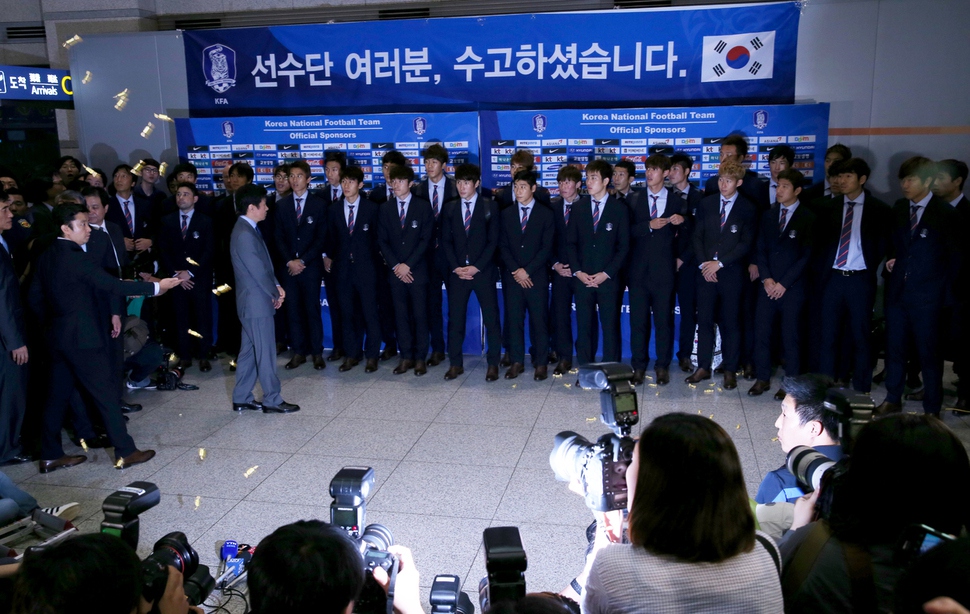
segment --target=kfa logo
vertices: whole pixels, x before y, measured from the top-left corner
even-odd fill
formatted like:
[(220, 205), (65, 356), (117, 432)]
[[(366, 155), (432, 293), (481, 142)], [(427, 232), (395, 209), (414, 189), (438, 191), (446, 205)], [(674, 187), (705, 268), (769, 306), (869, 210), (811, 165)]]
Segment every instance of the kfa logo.
[(755, 128), (759, 130), (764, 129), (768, 125), (768, 121), (769, 115), (767, 111), (763, 110), (758, 110), (754, 112), (753, 119), (753, 123)]
[(704, 36), (703, 41), (702, 72), (702, 82), (734, 81), (743, 80), (772, 79), (773, 73), (775, 31), (721, 36)]
[(224, 136), (228, 139), (233, 138), (234, 134), (234, 125), (232, 121), (222, 121), (222, 132)]
[(532, 118), (532, 122), (533, 128), (538, 135), (540, 135), (547, 129), (548, 125), (548, 121), (546, 116), (541, 114), (537, 114)]
[(413, 121), (413, 130), (416, 135), (421, 136), (427, 132), (427, 121), (425, 118), (418, 116)]
[(236, 84), (236, 55), (234, 50), (226, 46), (216, 44), (203, 49), (203, 71), (207, 79), (206, 84), (218, 93), (224, 93)]

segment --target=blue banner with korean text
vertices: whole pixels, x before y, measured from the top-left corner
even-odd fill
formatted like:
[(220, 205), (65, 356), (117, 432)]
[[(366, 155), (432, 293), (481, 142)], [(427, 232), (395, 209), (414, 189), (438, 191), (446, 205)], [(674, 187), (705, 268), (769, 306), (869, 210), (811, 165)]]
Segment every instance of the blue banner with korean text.
[(223, 191), (222, 173), (234, 162), (245, 162), (253, 166), (256, 183), (272, 190), (274, 166), (303, 158), (311, 167), (311, 189), (317, 189), (325, 183), (323, 156), (327, 150), (344, 151), (349, 161), (363, 169), (366, 190), (383, 181), (381, 159), (386, 150), (397, 149), (408, 158), (418, 178), (424, 175), (421, 150), (432, 142), (440, 142), (448, 149), (450, 158), (445, 172), (453, 173), (455, 166), (467, 162), (479, 164), (478, 117), (476, 113), (455, 113), (394, 114), (175, 119), (180, 161), (194, 163), (199, 172), (197, 186), (204, 191)]
[(795, 151), (794, 167), (814, 183), (821, 179), (828, 134), (829, 104), (818, 104), (723, 107), (514, 111), (481, 111), (482, 184), (493, 188), (510, 182), (510, 157), (518, 149), (527, 148), (533, 150), (540, 183), (555, 193), (558, 189), (556, 175), (563, 165), (572, 164), (583, 168), (592, 159), (604, 159), (612, 164), (622, 159), (632, 160), (639, 170), (636, 185), (643, 186), (644, 160), (653, 153), (685, 153), (695, 160), (690, 180), (701, 187), (709, 177), (716, 175), (719, 163), (719, 143), (727, 135), (739, 132), (749, 141), (749, 167), (767, 178), (769, 174), (768, 156), (773, 147), (784, 143)]
[(795, 65), (800, 9), (795, 1), (749, 5), (556, 13), (191, 31), (183, 32), (191, 115), (195, 117), (292, 113), (463, 110), (510, 108), (609, 106), (736, 104), (786, 104), (794, 101)]

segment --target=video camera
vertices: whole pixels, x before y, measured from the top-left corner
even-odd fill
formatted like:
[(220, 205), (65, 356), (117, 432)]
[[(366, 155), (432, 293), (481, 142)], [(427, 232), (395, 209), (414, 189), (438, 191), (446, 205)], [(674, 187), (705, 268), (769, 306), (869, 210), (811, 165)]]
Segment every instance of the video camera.
[(573, 431), (564, 431), (557, 434), (550, 456), (550, 463), (557, 480), (569, 482), (577, 479), (582, 486), (586, 505), (594, 511), (607, 511), (625, 509), (628, 495), (625, 474), (632, 460), (635, 441), (628, 435), (639, 420), (636, 391), (631, 382), (633, 371), (631, 367), (618, 363), (594, 363), (579, 369), (578, 384), (583, 389), (600, 390), (601, 412), (600, 420), (614, 432), (603, 436), (593, 443)]
[[(330, 494), (334, 499), (331, 505), (331, 524), (345, 530), (352, 539), (357, 542), (364, 564), (365, 584), (354, 606), (354, 612), (365, 613), (392, 613), (394, 589), (398, 569), (396, 557), (386, 550), (394, 543), (391, 532), (384, 526), (376, 523), (368, 525), (360, 532), (366, 518), (366, 499), (374, 485), (374, 470), (369, 467), (343, 467), (333, 478), (330, 485)], [(389, 574), (390, 582), (386, 593), (373, 577), (373, 572), (379, 565)]]
[[(164, 593), (168, 577), (168, 566), (173, 565), (184, 577), (183, 587), (191, 605), (200, 605), (212, 592), (216, 583), (207, 566), (199, 564), (199, 555), (190, 545), (184, 533), (176, 531), (165, 535), (154, 544), (153, 551), (142, 563), (143, 583), (142, 593), (147, 602), (156, 602)], [(108, 496), (101, 506), (105, 517), (101, 524), (101, 532), (117, 536), (137, 550), (139, 535), (139, 514), (157, 505), (160, 500), (160, 492), (154, 483), (135, 481)]]

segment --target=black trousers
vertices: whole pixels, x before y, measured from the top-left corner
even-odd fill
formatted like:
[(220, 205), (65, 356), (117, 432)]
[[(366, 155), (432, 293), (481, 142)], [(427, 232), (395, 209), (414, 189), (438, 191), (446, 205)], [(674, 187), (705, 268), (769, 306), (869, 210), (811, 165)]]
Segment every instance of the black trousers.
[[(342, 291), (339, 283), (332, 271), (327, 273), (324, 269), (322, 273), (323, 283), (325, 287), (331, 323), (331, 328), (334, 351), (341, 350), (344, 346), (344, 327), (339, 298)], [(322, 320), (318, 308), (317, 320), (321, 320), (320, 337), (321, 350), (316, 353), (322, 353)], [(290, 345), (296, 347), (297, 342), (291, 336)], [(318, 282), (317, 295), (317, 304), (319, 307), (319, 284)], [(287, 316), (291, 320), (289, 312)]]
[(943, 362), (940, 344), (942, 306), (936, 301), (904, 296), (901, 300), (887, 302), (886, 309), (887, 333), (886, 383), (887, 393), (886, 401), (901, 403), (906, 379), (907, 349), (914, 350), (921, 366), (924, 387), (923, 408), (925, 413), (939, 416), (942, 407), (943, 395), (942, 379), (943, 375)]
[(429, 253), (428, 262), (429, 281), (427, 285), (427, 322), (430, 335), (430, 343), (431, 351), (444, 353), (446, 349), (444, 330), (443, 305), (443, 286), (446, 280), (443, 269), (442, 263), (437, 260), (442, 257), (434, 253)]
[(524, 331), (526, 312), (528, 312), (530, 331), (530, 340), (534, 353), (535, 364), (538, 366), (547, 365), (549, 349), (548, 316), (549, 287), (548, 280), (539, 275), (533, 280), (533, 288), (522, 288), (509, 272), (503, 276), (503, 292), (505, 303), (505, 314), (509, 329), (509, 350), (512, 363), (525, 363), (525, 344)]
[[(377, 359), (380, 353), (381, 343), (381, 327), (377, 297), (377, 271), (369, 272), (365, 275), (355, 275), (352, 265), (347, 271), (338, 273), (338, 285), (342, 290), (339, 296), (339, 308), (344, 329), (343, 334), (344, 345), (342, 348), (347, 357), (360, 359), (362, 345), (364, 345), (364, 356), (368, 359)], [(363, 321), (363, 329), (356, 326), (357, 317)]]
[(761, 282), (761, 277), (751, 282), (749, 274), (746, 269), (743, 281), (741, 316), (742, 338), (740, 364), (746, 366), (755, 362), (755, 348), (756, 326), (755, 319), (759, 295), (763, 293), (763, 286)]
[(487, 347), (486, 357), (488, 366), (498, 366), (500, 358), (502, 341), (497, 292), (495, 281), (492, 276), (479, 273), (471, 280), (462, 280), (452, 272), (448, 285), (448, 346), (449, 362), (452, 367), (463, 367), (463, 353), (462, 348), (466, 333), (467, 307), (471, 293), (474, 292), (481, 308), (486, 335)]
[(65, 352), (56, 349), (52, 350), (52, 360), (50, 376), (50, 393), (44, 412), (44, 428), (41, 443), (41, 460), (56, 460), (64, 455), (61, 439), (61, 430), (68, 404), (76, 385), (91, 398), (100, 413), (107, 434), (115, 450), (115, 458), (122, 458), (136, 451), (135, 443), (127, 432), (119, 404), (119, 396), (114, 380), (103, 375), (110, 368), (102, 348), (93, 350), (73, 350)]
[(844, 323), (848, 325), (849, 338), (842, 341), (851, 341), (854, 359), (853, 389), (862, 393), (870, 392), (872, 379), (871, 342), (872, 315), (875, 289), (870, 276), (867, 272), (861, 272), (846, 276), (839, 271), (833, 269), (822, 296), (819, 367), (821, 372), (833, 378), (837, 376), (836, 369), (839, 335)]
[(389, 279), (394, 305), (396, 324), (396, 334), (402, 359), (411, 360), (423, 360), (427, 358), (429, 342), (427, 299), (428, 295), (427, 282), (415, 282), (408, 284), (401, 281), (391, 272)]
[(678, 337), (678, 359), (690, 358), (692, 353), (697, 321), (696, 313), (697, 307), (697, 280), (700, 274), (696, 262), (692, 263), (684, 262), (677, 274), (677, 299), (680, 315), (680, 321)]
[[(549, 318), (552, 342), (552, 349), (558, 353), (560, 360), (571, 361), (574, 352), (572, 320), (573, 306), (573, 289), (574, 281), (572, 277), (564, 277), (553, 271), (551, 285), (550, 317)], [(591, 345), (596, 346), (598, 342), (598, 335)]]
[(11, 357), (10, 351), (0, 354), (0, 462), (6, 461), (21, 453), (20, 436), (25, 414), (27, 399), (26, 395), (28, 374), (28, 364), (18, 366)]
[(395, 322), (394, 305), (389, 279), (390, 271), (386, 264), (382, 262), (378, 267), (377, 301), (380, 320), (382, 340), (388, 350), (397, 350), (397, 342)]
[(702, 275), (698, 275), (697, 289), (698, 349), (698, 367), (711, 371), (715, 339), (715, 315), (719, 313), (718, 323), (720, 328), (723, 367), (726, 372), (736, 372), (740, 362), (742, 335), (740, 315), (743, 297), (743, 284), (748, 269), (740, 264), (718, 270), (717, 282), (707, 282)]
[(775, 325), (781, 319), (781, 335), (786, 376), (793, 376), (801, 374), (801, 316), (804, 303), (804, 287), (799, 284), (787, 289), (781, 299), (770, 299), (762, 288), (761, 295), (758, 300), (756, 316), (756, 331), (755, 360), (756, 376), (758, 380), (770, 381), (772, 367), (772, 353)]
[[(173, 289), (172, 294), (177, 343), (177, 352), (181, 358), (207, 358), (212, 342), (212, 299), (211, 288), (198, 283), (190, 290), (186, 290), (180, 287)], [(202, 338), (198, 339), (189, 334), (189, 329), (201, 334)]]
[(576, 302), (577, 320), (577, 359), (580, 364), (588, 364), (596, 361), (596, 346), (597, 310), (603, 337), (603, 362), (620, 362), (621, 350), (617, 321), (621, 296), (617, 281), (609, 279), (597, 288), (589, 288), (574, 277), (574, 293)]
[(646, 370), (649, 359), (649, 343), (651, 335), (651, 311), (653, 318), (653, 324), (656, 331), (656, 357), (655, 368), (668, 369), (672, 360), (673, 350), (673, 306), (674, 288), (673, 279), (664, 283), (649, 283), (647, 279), (631, 278), (630, 293), (630, 310), (632, 367), (636, 370)]
[[(286, 294), (284, 305), (287, 310), (287, 318), (290, 329), (290, 343), (296, 354), (307, 355), (321, 355), (323, 351), (323, 329), (321, 316), (320, 293), (321, 274), (319, 269), (307, 267), (303, 272), (295, 276), (285, 275), (282, 283)], [(328, 301), (331, 305), (330, 312), (334, 323), (333, 313), (340, 311), (334, 305), (336, 294), (332, 295), (328, 286)]]

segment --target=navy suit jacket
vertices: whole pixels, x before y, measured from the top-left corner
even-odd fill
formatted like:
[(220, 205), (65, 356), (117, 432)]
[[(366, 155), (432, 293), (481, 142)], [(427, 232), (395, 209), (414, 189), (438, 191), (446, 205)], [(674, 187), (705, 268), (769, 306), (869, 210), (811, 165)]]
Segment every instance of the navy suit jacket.
[(521, 229), (521, 204), (501, 211), (501, 234), (500, 238), (501, 256), (506, 269), (511, 272), (523, 267), (535, 284), (548, 286), (548, 263), (555, 241), (555, 215), (551, 209), (536, 202), (531, 207), (524, 235)]
[[(862, 249), (868, 275), (873, 284), (876, 280), (876, 270), (887, 254), (892, 228), (892, 212), (890, 207), (866, 190), (862, 214), (861, 231)], [(844, 195), (824, 200), (822, 205), (816, 209), (818, 230), (815, 234), (815, 241), (820, 279), (824, 284), (832, 273), (840, 241), (845, 205)]]
[[(752, 204), (758, 209), (759, 214), (770, 207), (769, 197), (770, 193), (769, 188), (769, 183), (762, 178), (759, 174), (747, 168), (744, 177), (740, 186), (738, 186), (738, 191)], [(704, 191), (704, 197), (719, 194), (718, 179), (716, 175), (707, 179)]]
[[(498, 203), (500, 210), (504, 210), (516, 203), (514, 192), (511, 184), (502, 188)], [(537, 185), (533, 196), (537, 203), (547, 206), (551, 204), (551, 196), (549, 190), (541, 185)]]
[[(325, 250), (327, 223), (327, 206), (323, 199), (308, 192), (304, 196), (301, 219), (297, 221), (295, 205), (295, 198), (292, 193), (276, 202), (275, 214), (275, 242), (284, 263), (295, 259), (302, 260), (310, 272), (320, 273), (323, 269), (322, 256)], [(339, 200), (335, 207), (340, 208)]]
[[(555, 237), (552, 251), (549, 260), (549, 266), (559, 263), (568, 265), (570, 263), (567, 243), (568, 235), (568, 228), (565, 223), (564, 202), (562, 196), (555, 196), (550, 204), (554, 217)], [(587, 211), (589, 206), (589, 196), (577, 194), (577, 199), (572, 205), (570, 217), (570, 225), (572, 221), (572, 216), (574, 211)]]
[(368, 197), (371, 202), (378, 204), (382, 204), (388, 200), (388, 187), (386, 183), (381, 183), (374, 186), (370, 192)]
[(376, 282), (380, 259), (378, 243), (380, 205), (360, 196), (354, 211), (354, 232), (352, 236), (348, 228), (342, 200), (338, 205), (331, 206), (328, 212), (327, 235), (327, 254), (333, 261), (333, 272), (341, 279), (352, 277), (359, 278), (366, 282)]
[[(167, 276), (181, 270), (189, 271), (195, 281), (197, 287), (201, 287), (206, 293), (211, 289), (213, 276), (213, 263), (215, 247), (214, 228), (212, 219), (196, 210), (190, 220), (184, 241), (181, 232), (181, 212), (175, 212), (162, 217), (158, 240), (161, 269)], [(189, 259), (197, 263), (196, 265), (190, 264)]]
[(151, 202), (145, 197), (134, 192), (129, 200), (135, 204), (133, 208), (135, 231), (131, 232), (126, 220), (123, 206), (116, 196), (112, 196), (106, 214), (106, 219), (118, 225), (121, 229), (125, 238), (139, 239), (144, 238), (154, 239), (155, 233), (155, 218), (152, 213)]
[(686, 201), (679, 192), (667, 189), (666, 205), (661, 217), (668, 218), (678, 213), (685, 219), (684, 223), (679, 225), (668, 224), (662, 228), (650, 231), (650, 201), (649, 194), (644, 192), (630, 201), (631, 205), (631, 247), (629, 261), (629, 272), (631, 280), (642, 283), (647, 280), (661, 284), (673, 284), (676, 271), (676, 260), (680, 256), (681, 234), (690, 236), (689, 219)]
[(586, 199), (583, 206), (572, 210), (567, 235), (567, 248), (571, 270), (575, 276), (579, 271), (591, 275), (604, 272), (615, 281), (629, 254), (629, 222), (628, 207), (610, 195), (602, 205), (600, 221), (594, 233), (591, 199)]
[(814, 213), (801, 202), (788, 220), (784, 232), (779, 232), (780, 205), (776, 204), (762, 215), (761, 226), (758, 236), (755, 259), (762, 282), (769, 278), (780, 284), (787, 290), (804, 283), (804, 273), (811, 257), (813, 236), (816, 221)]
[(914, 232), (911, 232), (910, 203), (909, 199), (900, 199), (893, 205), (893, 230), (889, 258), (896, 258), (887, 282), (887, 301), (895, 303), (902, 300), (905, 294), (907, 299), (914, 299), (928, 305), (939, 306), (953, 303), (953, 285), (959, 272), (961, 257), (958, 241), (956, 212), (949, 204), (938, 197), (932, 196), (924, 211)]
[(736, 266), (747, 267), (753, 246), (758, 222), (756, 207), (739, 192), (722, 230), (720, 220), (721, 195), (720, 193), (704, 197), (699, 208), (693, 240), (695, 256), (698, 264), (713, 260), (715, 255), (725, 268)]
[(678, 237), (678, 246), (679, 258), (685, 263), (681, 266), (695, 266), (700, 263), (697, 263), (693, 247), (693, 234), (696, 230), (700, 204), (704, 197), (702, 190), (696, 186), (691, 185), (685, 197), (684, 193), (676, 188), (672, 189), (686, 200), (686, 216), (688, 223), (686, 228), (681, 228)]
[(25, 337), (24, 316), (21, 301), (19, 281), (14, 267), (13, 260), (6, 250), (0, 247), (0, 303), (4, 308), (0, 314), (0, 348), (5, 354), (25, 346)]
[(496, 272), (494, 259), (500, 241), (500, 220), (498, 206), (494, 201), (478, 196), (476, 200), (468, 234), (464, 228), (464, 207), (461, 199), (449, 201), (443, 214), (441, 251), (446, 259), (449, 273), (457, 268), (471, 265), (479, 269), (486, 277), (494, 280)]
[(387, 264), (391, 269), (404, 262), (409, 268), (416, 284), (428, 282), (427, 257), (428, 245), (433, 241), (434, 221), (430, 203), (412, 195), (407, 211), (404, 227), (400, 224), (399, 207), (395, 201), (389, 201), (381, 206), (379, 226), (379, 246)]

